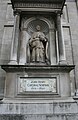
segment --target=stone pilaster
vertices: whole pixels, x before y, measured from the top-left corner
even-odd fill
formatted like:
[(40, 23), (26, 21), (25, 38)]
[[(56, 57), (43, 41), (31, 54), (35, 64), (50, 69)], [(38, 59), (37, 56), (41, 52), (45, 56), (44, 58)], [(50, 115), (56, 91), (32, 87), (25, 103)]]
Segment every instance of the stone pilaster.
[(65, 48), (63, 36), (61, 22), (61, 17), (60, 13), (57, 13), (57, 31), (58, 37), (58, 41), (59, 55), (59, 64), (66, 64), (66, 59), (65, 52)]
[(56, 63), (56, 58), (55, 54), (56, 56), (55, 49), (55, 32), (54, 28), (49, 30), (50, 40), (50, 59), (51, 65), (55, 65)]
[(18, 64), (17, 59), (18, 46), (19, 36), (19, 31), (20, 17), (20, 12), (18, 11), (14, 11), (14, 25), (13, 36), (12, 43), (11, 50), (10, 63), (8, 64)]
[(24, 65), (26, 62), (26, 55), (27, 57), (26, 53), (27, 55), (26, 46), (27, 48), (26, 40), (27, 34), (25, 29), (22, 29), (21, 32), (20, 47), (20, 53), (19, 64), (23, 65), (22, 64)]

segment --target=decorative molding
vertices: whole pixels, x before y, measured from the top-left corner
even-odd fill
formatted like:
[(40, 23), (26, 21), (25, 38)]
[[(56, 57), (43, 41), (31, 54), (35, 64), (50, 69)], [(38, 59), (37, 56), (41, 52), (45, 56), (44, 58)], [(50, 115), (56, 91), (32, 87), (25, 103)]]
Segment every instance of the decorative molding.
[(26, 28), (29, 34), (31, 35), (31, 33), (32, 33), (37, 30), (35, 30), (35, 29), (38, 23), (41, 27), (41, 31), (45, 33), (43, 34), (48, 34), (49, 30), (49, 28), (53, 28), (54, 24), (55, 23), (51, 24), (51, 22), (49, 20), (43, 17), (38, 16), (37, 18), (33, 17), (30, 18), (25, 21), (25, 19), (22, 23), (22, 28)]
[(28, 28), (28, 24), (32, 22), (33, 21), (37, 20), (38, 21), (42, 21), (46, 23), (49, 27), (49, 29), (53, 29), (54, 27), (54, 20), (52, 19), (50, 23), (50, 19), (49, 21), (47, 18), (39, 16), (35, 16), (37, 17), (32, 17), (28, 19), (25, 19), (25, 18), (21, 21), (23, 21), (22, 27), (24, 28)]
[(60, 9), (61, 8), (61, 4), (50, 4), (38, 3), (15, 3), (14, 7), (17, 8), (24, 8), (22, 7), (31, 8), (50, 8), (48, 9), (52, 8), (54, 8), (52, 9), (56, 8)]
[(29, 2), (30, 3), (34, 2), (37, 3), (62, 3), (66, 1), (64, 0), (11, 0), (11, 2), (15, 3), (19, 2), (23, 3), (21, 2), (28, 3)]
[(57, 8), (61, 10), (62, 10), (66, 0), (48, 0), (50, 1), (46, 0), (11, 0), (11, 1), (13, 8), (23, 7), (24, 9), (24, 7), (31, 8), (49, 8), (54, 9), (52, 8)]

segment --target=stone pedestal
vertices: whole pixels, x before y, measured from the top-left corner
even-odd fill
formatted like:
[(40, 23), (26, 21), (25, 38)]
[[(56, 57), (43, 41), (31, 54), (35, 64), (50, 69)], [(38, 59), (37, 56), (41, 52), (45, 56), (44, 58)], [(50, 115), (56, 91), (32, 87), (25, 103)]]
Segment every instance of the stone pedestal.
[(55, 98), (69, 97), (71, 96), (71, 92), (70, 83), (69, 72), (75, 67), (70, 65), (66, 66), (62, 65), (61, 66), (57, 65), (52, 66), (42, 65), (37, 66), (31, 65), (2, 65), (2, 69), (4, 69), (7, 73), (6, 72), (5, 89), (5, 98), (34, 98), (39, 99), (37, 98), (51, 99)]
[(5, 119), (10, 120), (8, 119), (15, 120), (19, 120), (17, 119), (24, 120), (39, 120), (37, 119), (45, 120), (49, 119), (54, 120), (54, 119), (63, 120), (61, 119), (66, 120), (66, 119), (70, 120), (77, 120), (78, 115), (77, 114), (77, 102), (76, 102), (71, 98), (71, 94), (70, 81), (69, 75), (70, 71), (75, 67), (72, 65), (56, 65), (52, 66), (40, 65), (2, 65), (2, 70), (3, 68), (6, 72), (5, 95), (3, 100), (1, 101), (0, 106), (0, 118), (1, 120)]

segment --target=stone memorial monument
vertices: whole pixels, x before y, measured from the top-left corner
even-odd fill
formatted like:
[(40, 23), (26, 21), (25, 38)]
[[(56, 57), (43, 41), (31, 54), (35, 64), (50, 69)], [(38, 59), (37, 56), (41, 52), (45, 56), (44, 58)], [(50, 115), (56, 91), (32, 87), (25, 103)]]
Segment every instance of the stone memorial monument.
[[(57, 106), (60, 104), (60, 106), (65, 107), (70, 105), (70, 112), (73, 107), (72, 107), (71, 103), (75, 104), (74, 100), (71, 97), (71, 90), (70, 75), (70, 71), (74, 69), (74, 65), (67, 64), (65, 53), (65, 47), (62, 32), (61, 20), (61, 16), (65, 0), (11, 0), (12, 8), (13, 6), (14, 16), (13, 37), (12, 36), (11, 50), (10, 59), (9, 63), (5, 65), (1, 65), (2, 69), (6, 72), (4, 98), (3, 98), (0, 110), (2, 109), (1, 114), (8, 114), (7, 119), (8, 120), (31, 120), (36, 120), (40, 119), (43, 120), (47, 119), (50, 120), (50, 119), (54, 120), (53, 116), (54, 116), (56, 120), (65, 120), (67, 119), (62, 119), (62, 117), (64, 113), (61, 114), (59, 118), (57, 116), (62, 109)], [(56, 110), (58, 114), (56, 116)]]

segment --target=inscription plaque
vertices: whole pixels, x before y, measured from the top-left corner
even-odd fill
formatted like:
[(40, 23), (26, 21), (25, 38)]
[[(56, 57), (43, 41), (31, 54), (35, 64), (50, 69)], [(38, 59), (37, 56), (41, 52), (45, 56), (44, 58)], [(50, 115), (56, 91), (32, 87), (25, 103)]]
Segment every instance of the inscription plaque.
[(18, 92), (49, 92), (56, 93), (57, 91), (57, 82), (56, 78), (20, 78), (18, 84)]

